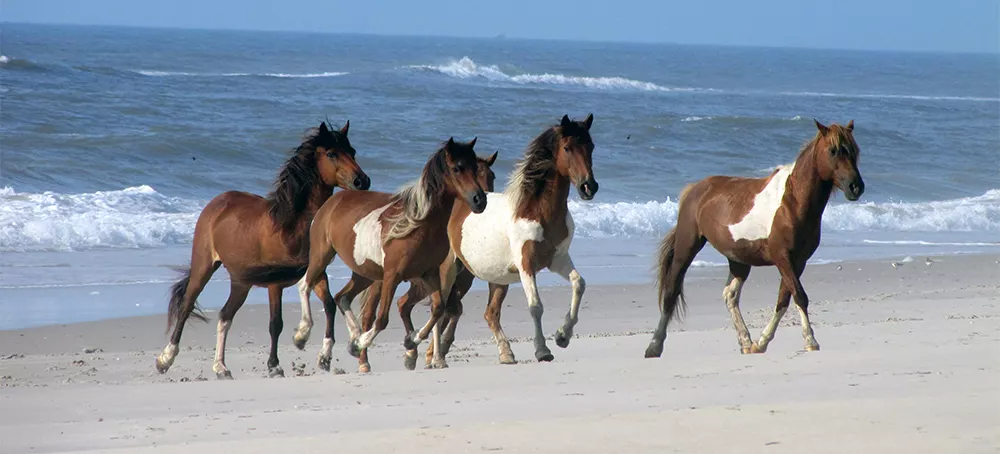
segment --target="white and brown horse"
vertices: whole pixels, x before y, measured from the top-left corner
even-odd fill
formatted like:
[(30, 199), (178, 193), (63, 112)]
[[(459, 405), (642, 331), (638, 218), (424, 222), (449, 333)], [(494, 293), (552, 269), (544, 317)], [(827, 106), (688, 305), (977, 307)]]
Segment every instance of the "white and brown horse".
[[(332, 353), (335, 304), (343, 311), (351, 337), (349, 353), (356, 357), (371, 344), (388, 323), (388, 314), (396, 288), (402, 281), (420, 279), (431, 289), (432, 306), (431, 318), (422, 330), (406, 337), (404, 344), (414, 345), (427, 338), (443, 310), (442, 294), (447, 295), (455, 278), (453, 265), (446, 260), (449, 256), (447, 224), (454, 205), (462, 205), (479, 214), (487, 206), (487, 197), (479, 178), (479, 163), (473, 149), (476, 140), (463, 144), (450, 138), (427, 162), (418, 180), (394, 194), (370, 191), (345, 191), (330, 197), (317, 213), (310, 231), (310, 251), (308, 263), (279, 264), (256, 267), (245, 274), (253, 281), (300, 279), (299, 291), (304, 313), (309, 311), (309, 292), (325, 279), (325, 269), (337, 254), (352, 271), (351, 280), (331, 299), (323, 298), (327, 319), (327, 329), (319, 359), (320, 368), (328, 370)], [(378, 319), (374, 327), (365, 325), (363, 334), (349, 306), (354, 298), (376, 281), (381, 281)], [(358, 369), (366, 371), (371, 367), (363, 363)], [(301, 335), (296, 335), (297, 340), (306, 341)]]
[[(592, 168), (593, 142), (589, 133), (593, 120), (592, 114), (583, 121), (572, 121), (565, 115), (559, 124), (549, 127), (530, 143), (523, 158), (517, 164), (505, 192), (488, 194), (489, 204), (483, 213), (473, 215), (468, 208), (456, 204), (448, 228), (452, 249), (471, 274), (490, 283), (490, 297), (485, 316), (497, 342), (501, 363), (508, 364), (516, 362), (509, 343), (499, 323), (500, 309), (509, 284), (520, 281), (524, 289), (534, 324), (535, 358), (539, 361), (551, 361), (554, 357), (546, 345), (541, 322), (543, 308), (536, 285), (536, 273), (547, 268), (572, 283), (572, 295), (570, 308), (563, 325), (555, 334), (557, 346), (567, 347), (578, 319), (578, 311), (586, 285), (568, 253), (575, 228), (567, 203), (571, 187), (576, 189), (583, 200), (591, 200), (599, 189)], [(444, 364), (443, 349), (435, 342), (432, 363)], [(451, 322), (444, 336), (452, 338), (455, 324)], [(408, 359), (417, 355), (411, 348), (407, 353)]]
[[(808, 316), (808, 298), (799, 280), (807, 262), (820, 244), (822, 215), (835, 187), (841, 189), (849, 201), (857, 201), (863, 193), (865, 186), (857, 166), (860, 150), (853, 136), (853, 119), (845, 126), (835, 125), (825, 126), (816, 121), (817, 135), (803, 147), (795, 162), (780, 167), (766, 178), (743, 178), (727, 176), (712, 176), (684, 188), (680, 196), (677, 224), (664, 239), (660, 248), (658, 277), (660, 320), (646, 351), (645, 357), (659, 357), (662, 352), (667, 326), (684, 302), (682, 288), (685, 272), (707, 241), (729, 260), (729, 281), (723, 292), (743, 353), (764, 353), (792, 299), (799, 311), (806, 351), (819, 350)], [(758, 342), (753, 343), (739, 308), (741, 290), (749, 275), (752, 266), (776, 266), (781, 277), (775, 311)]]
[[(190, 267), (172, 287), (168, 313), (168, 329), (173, 328), (169, 343), (157, 358), (156, 367), (160, 373), (166, 373), (175, 359), (185, 323), (191, 317), (205, 321), (196, 304), (197, 298), (219, 266), (225, 266), (231, 277), (230, 296), (219, 313), (216, 353), (213, 370), (219, 378), (233, 378), (225, 363), (225, 348), (227, 335), (233, 318), (245, 301), (253, 285), (267, 286), (269, 295), (271, 348), (267, 364), (270, 376), (284, 376), (277, 355), (277, 340), (282, 330), (281, 293), (288, 283), (264, 280), (251, 283), (243, 279), (243, 273), (249, 267), (275, 261), (303, 260), (308, 257), (308, 230), (314, 214), (332, 193), (334, 187), (367, 190), (371, 181), (355, 162), (355, 151), (348, 139), (349, 121), (340, 130), (331, 128), (324, 122), (309, 134), (280, 170), (273, 192), (266, 197), (235, 191), (226, 192), (212, 199), (201, 212), (195, 228)], [(325, 287), (319, 292), (329, 294)]]

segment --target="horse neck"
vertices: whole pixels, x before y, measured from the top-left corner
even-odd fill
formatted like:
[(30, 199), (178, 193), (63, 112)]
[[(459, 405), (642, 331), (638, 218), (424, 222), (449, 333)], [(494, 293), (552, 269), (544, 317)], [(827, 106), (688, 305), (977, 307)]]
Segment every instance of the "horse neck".
[(799, 220), (813, 219), (820, 220), (832, 194), (833, 182), (823, 180), (819, 177), (815, 162), (814, 149), (804, 153), (797, 159), (794, 170), (790, 176), (795, 197), (792, 211)]
[(546, 177), (542, 190), (527, 203), (522, 203), (522, 207), (518, 211), (518, 217), (528, 218), (536, 220), (544, 225), (548, 222), (562, 222), (568, 210), (568, 198), (570, 190), (570, 182), (568, 178), (559, 174), (553, 168)]
[(307, 218), (310, 223), (312, 218), (329, 197), (331, 197), (333, 192), (333, 187), (327, 185), (321, 181), (319, 181), (309, 190), (311, 191), (307, 200), (307, 204), (302, 217)]

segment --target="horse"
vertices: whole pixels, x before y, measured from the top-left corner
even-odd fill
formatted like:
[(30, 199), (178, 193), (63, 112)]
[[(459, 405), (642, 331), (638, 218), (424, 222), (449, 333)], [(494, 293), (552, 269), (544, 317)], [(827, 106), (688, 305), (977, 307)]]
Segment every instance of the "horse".
[[(337, 254), (352, 271), (351, 280), (331, 299), (323, 299), (327, 319), (327, 328), (319, 359), (320, 368), (328, 370), (333, 346), (334, 302), (343, 313), (351, 338), (348, 351), (357, 358), (388, 325), (388, 309), (398, 285), (404, 280), (422, 280), (431, 290), (431, 318), (423, 330), (405, 335), (404, 344), (415, 345), (426, 339), (443, 310), (442, 294), (449, 294), (455, 276), (447, 238), (447, 223), (457, 198), (473, 212), (480, 213), (487, 207), (487, 198), (479, 178), (479, 164), (473, 148), (477, 139), (462, 144), (451, 138), (427, 160), (419, 179), (395, 193), (347, 191), (331, 196), (319, 210), (310, 229), (310, 250), (308, 263), (273, 264), (256, 267), (246, 273), (254, 281), (299, 279), (299, 294), (304, 314), (309, 309), (309, 293), (324, 276), (324, 270)], [(378, 321), (373, 326), (365, 325), (362, 334), (350, 306), (353, 298), (377, 281), (381, 281)], [(358, 369), (366, 373), (371, 367), (364, 365)]]
[(168, 344), (156, 359), (156, 369), (161, 373), (166, 373), (175, 360), (184, 326), (190, 317), (203, 321), (208, 321), (197, 305), (197, 298), (219, 266), (225, 266), (231, 277), (230, 296), (219, 313), (216, 353), (212, 369), (220, 379), (232, 379), (232, 374), (225, 364), (225, 344), (233, 317), (245, 301), (252, 286), (267, 286), (269, 298), (271, 347), (267, 364), (270, 377), (284, 376), (277, 355), (277, 339), (282, 330), (281, 293), (288, 284), (272, 281), (248, 282), (241, 277), (246, 269), (263, 263), (307, 257), (309, 248), (308, 229), (315, 213), (336, 187), (363, 191), (370, 187), (370, 179), (355, 161), (356, 150), (351, 146), (348, 136), (349, 120), (338, 131), (324, 122), (309, 132), (303, 141), (292, 153), (280, 170), (272, 192), (265, 197), (238, 191), (228, 191), (213, 198), (201, 212), (195, 228), (190, 267), (182, 270), (183, 276), (172, 286), (168, 312), (168, 331), (174, 327)]
[[(454, 340), (455, 327), (463, 311), (462, 298), (470, 289), (475, 278), (458, 260), (455, 265), (457, 269), (456, 277), (445, 305), (445, 316), (440, 319), (434, 329), (440, 329), (442, 324), (449, 326), (445, 332), (449, 334), (441, 339), (441, 345), (442, 355), (447, 355)], [(397, 306), (406, 332), (412, 332), (414, 328), (412, 321), (412, 310), (415, 305), (423, 300), (430, 294), (429, 288), (420, 280), (410, 281), (408, 292), (397, 300)], [(374, 309), (380, 297), (377, 291), (381, 286), (378, 281), (361, 294), (362, 306), (362, 316), (367, 320), (373, 319), (375, 315)], [(495, 163), (498, 153), (496, 153), (485, 159), (479, 158), (480, 181), (485, 181), (487, 191), (492, 193), (495, 189), (495, 174), (491, 167)], [(412, 370), (416, 368), (416, 353), (408, 351), (404, 363), (407, 369)], [(426, 355), (426, 368), (432, 368), (433, 343), (429, 343)], [(366, 349), (361, 352), (359, 358), (359, 369), (369, 363)]]
[[(806, 352), (820, 350), (808, 317), (808, 298), (800, 280), (808, 260), (820, 245), (822, 215), (834, 189), (840, 189), (849, 201), (857, 201), (864, 192), (865, 186), (858, 168), (860, 150), (853, 137), (854, 123), (852, 119), (845, 127), (835, 124), (826, 126), (814, 119), (818, 132), (801, 150), (793, 163), (781, 166), (764, 178), (744, 178), (728, 176), (712, 176), (685, 187), (680, 194), (677, 223), (660, 244), (657, 276), (660, 316), (659, 322), (644, 357), (659, 357), (662, 353), (667, 326), (684, 304), (683, 281), (686, 272), (697, 254), (708, 242), (729, 260), (729, 278), (723, 292), (743, 354), (765, 353), (792, 297), (800, 314)], [(758, 342), (753, 343), (739, 308), (741, 291), (753, 266), (776, 266), (781, 278), (776, 307)]]
[[(579, 306), (585, 290), (585, 281), (576, 268), (569, 253), (575, 227), (567, 204), (571, 186), (576, 188), (581, 200), (592, 200), (599, 189), (592, 170), (593, 141), (589, 133), (594, 119), (591, 113), (584, 121), (573, 121), (565, 114), (559, 123), (546, 129), (529, 144), (524, 155), (515, 166), (508, 185), (503, 193), (489, 193), (487, 209), (477, 216), (460, 206), (455, 207), (448, 225), (449, 240), (456, 257), (472, 275), (489, 283), (489, 299), (485, 317), (498, 346), (500, 363), (515, 364), (513, 352), (499, 322), (501, 306), (510, 284), (521, 281), (534, 324), (535, 360), (546, 362), (555, 359), (546, 345), (541, 323), (543, 308), (534, 278), (538, 272), (547, 268), (570, 282), (572, 287), (571, 303), (563, 325), (555, 333), (557, 346), (567, 347), (578, 319)], [(444, 351), (440, 343), (434, 343), (432, 363), (442, 363)], [(443, 337), (453, 339), (455, 323), (450, 323)], [(409, 347), (408, 357), (417, 353)]]

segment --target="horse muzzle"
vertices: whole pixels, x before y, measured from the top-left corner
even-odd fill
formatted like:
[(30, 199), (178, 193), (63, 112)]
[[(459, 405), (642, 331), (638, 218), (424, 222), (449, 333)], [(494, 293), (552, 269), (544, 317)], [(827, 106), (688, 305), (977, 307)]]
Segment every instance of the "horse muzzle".
[(470, 208), (473, 213), (481, 213), (486, 210), (487, 202), (487, 197), (485, 192), (481, 190), (478, 190), (470, 196), (466, 196), (466, 200)]
[(599, 185), (595, 179), (590, 178), (577, 186), (579, 196), (584, 200), (589, 200), (593, 199), (599, 189)]
[(356, 175), (352, 182), (353, 188), (356, 190), (368, 190), (371, 185), (371, 180), (364, 172), (356, 174)]
[(865, 189), (865, 185), (862, 179), (858, 177), (858, 179), (848, 182), (842, 183), (841, 186), (846, 198), (850, 201), (855, 201), (859, 200), (863, 193)]

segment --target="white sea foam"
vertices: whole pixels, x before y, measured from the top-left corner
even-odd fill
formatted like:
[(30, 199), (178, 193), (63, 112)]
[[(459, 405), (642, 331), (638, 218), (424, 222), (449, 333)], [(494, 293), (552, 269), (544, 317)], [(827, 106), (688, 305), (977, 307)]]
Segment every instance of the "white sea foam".
[(545, 73), (541, 74), (508, 74), (495, 65), (479, 65), (467, 56), (457, 60), (453, 60), (443, 65), (417, 65), (410, 68), (427, 70), (462, 79), (479, 78), (497, 82), (506, 82), (523, 85), (556, 85), (579, 86), (592, 89), (673, 92), (696, 91), (714, 91), (710, 89), (704, 89), (673, 87), (668, 87), (649, 82), (636, 80), (620, 77), (592, 77)]
[(194, 77), (263, 77), (286, 78), (309, 78), (334, 77), (347, 75), (350, 73), (344, 72), (332, 72), (310, 73), (294, 74), (296, 73), (204, 73), (178, 72), (147, 70), (136, 70), (135, 72), (144, 76), (159, 77), (183, 76)]
[(9, 62), (10, 61), (9, 57), (8, 57), (4, 55), (0, 55), (0, 64), (5, 64)]
[(696, 116), (690, 116), (680, 120), (683, 122), (695, 122), (705, 120), (711, 120), (714, 118), (709, 116), (704, 117)]
[[(204, 205), (203, 201), (164, 196), (147, 185), (120, 190), (78, 194), (40, 193), (19, 193), (10, 187), (0, 188), (0, 252), (81, 250), (99, 248), (143, 248), (190, 243), (197, 217)], [(933, 202), (835, 203), (827, 208), (823, 223), (824, 230), (837, 232), (1000, 232), (1000, 189), (994, 189), (980, 196)], [(569, 206), (574, 218), (577, 236), (584, 238), (659, 238), (676, 223), (678, 205), (675, 200), (662, 201), (600, 203), (571, 200)], [(976, 242), (937, 243), (909, 238), (905, 241), (863, 240), (868, 244), (898, 244), (964, 246), (996, 246), (1000, 243)]]

